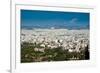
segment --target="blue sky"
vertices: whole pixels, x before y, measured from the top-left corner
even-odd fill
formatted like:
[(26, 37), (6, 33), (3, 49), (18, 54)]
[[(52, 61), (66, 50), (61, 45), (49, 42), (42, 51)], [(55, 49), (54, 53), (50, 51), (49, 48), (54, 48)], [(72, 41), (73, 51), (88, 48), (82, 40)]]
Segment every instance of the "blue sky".
[(65, 29), (70, 28), (68, 29), (73, 28), (81, 28), (79, 29), (83, 28), (84, 29), (89, 28), (89, 20), (90, 18), (89, 13), (85, 13), (75, 12), (67, 12), (53, 11), (46, 11), (32, 10), (21, 10), (21, 26), (24, 27), (39, 28), (49, 28), (53, 27), (58, 28), (67, 28)]

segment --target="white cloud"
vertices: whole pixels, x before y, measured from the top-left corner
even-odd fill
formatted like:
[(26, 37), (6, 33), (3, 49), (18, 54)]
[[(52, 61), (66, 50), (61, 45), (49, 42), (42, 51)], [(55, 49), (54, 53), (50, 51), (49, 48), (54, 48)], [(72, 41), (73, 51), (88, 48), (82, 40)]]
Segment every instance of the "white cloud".
[(73, 18), (68, 22), (72, 24), (77, 22), (79, 20), (77, 18)]

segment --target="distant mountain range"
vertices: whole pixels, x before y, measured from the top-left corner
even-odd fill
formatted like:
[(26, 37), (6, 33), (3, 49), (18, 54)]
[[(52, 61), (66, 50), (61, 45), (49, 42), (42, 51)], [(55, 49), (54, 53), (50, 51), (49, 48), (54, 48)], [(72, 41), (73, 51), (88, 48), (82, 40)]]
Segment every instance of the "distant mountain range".
[(75, 29), (89, 29), (89, 25), (85, 26), (77, 26), (79, 25), (75, 26), (77, 25), (73, 26), (75, 25), (71, 26), (55, 26), (57, 27), (51, 26), (37, 26), (33, 25), (35, 26), (21, 26), (21, 29), (35, 29), (33, 28), (38, 29), (39, 28), (43, 29), (47, 28), (45, 29), (70, 29), (68, 30)]

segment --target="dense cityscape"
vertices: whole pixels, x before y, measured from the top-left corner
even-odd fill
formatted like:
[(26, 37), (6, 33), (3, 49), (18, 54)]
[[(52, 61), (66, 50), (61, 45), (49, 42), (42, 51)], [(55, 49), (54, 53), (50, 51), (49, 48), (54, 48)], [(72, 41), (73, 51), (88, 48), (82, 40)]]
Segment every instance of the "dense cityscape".
[(89, 30), (87, 29), (74, 30), (62, 29), (56, 29), (53, 27), (50, 29), (32, 29), (30, 30), (26, 29), (22, 29), (21, 32), (21, 62), (33, 62), (50, 61), (59, 61), (76, 60), (85, 60), (89, 59)]

